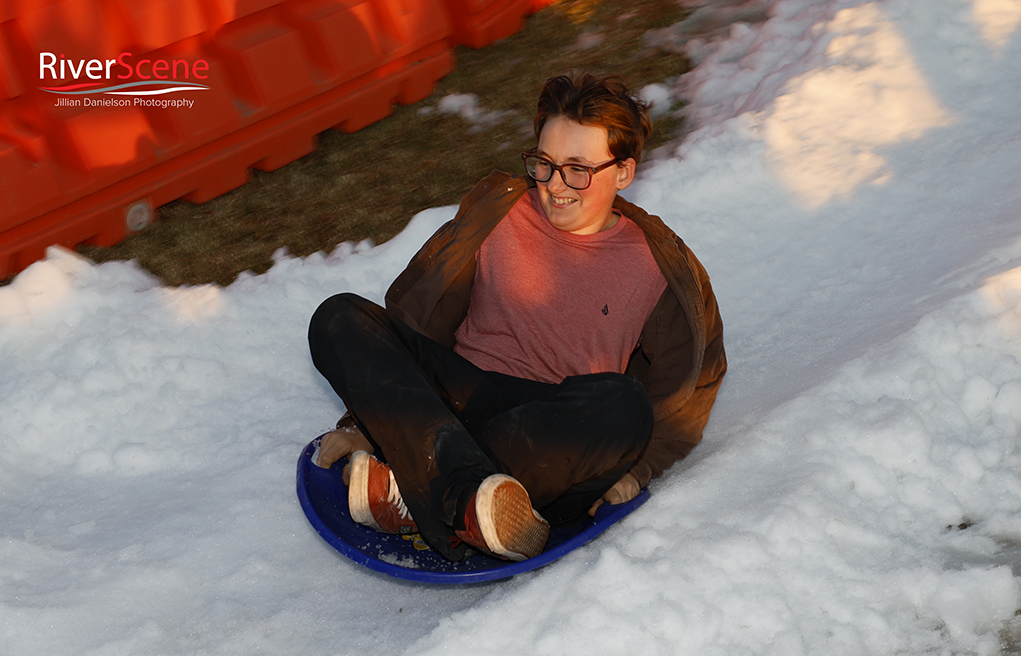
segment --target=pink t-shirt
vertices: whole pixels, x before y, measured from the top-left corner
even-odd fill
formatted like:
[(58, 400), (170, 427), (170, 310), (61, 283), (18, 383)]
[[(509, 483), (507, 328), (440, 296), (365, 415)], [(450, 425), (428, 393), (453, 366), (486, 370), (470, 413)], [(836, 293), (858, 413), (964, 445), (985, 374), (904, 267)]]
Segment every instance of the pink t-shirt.
[(578, 235), (551, 227), (539, 203), (536, 189), (524, 194), (483, 243), (477, 255), (477, 268), (467, 317), (456, 332), (455, 351), (483, 369), (544, 382), (559, 383), (565, 376), (603, 372), (623, 373), (645, 325), (667, 284), (649, 249), (642, 229), (622, 215), (614, 226), (596, 234)]

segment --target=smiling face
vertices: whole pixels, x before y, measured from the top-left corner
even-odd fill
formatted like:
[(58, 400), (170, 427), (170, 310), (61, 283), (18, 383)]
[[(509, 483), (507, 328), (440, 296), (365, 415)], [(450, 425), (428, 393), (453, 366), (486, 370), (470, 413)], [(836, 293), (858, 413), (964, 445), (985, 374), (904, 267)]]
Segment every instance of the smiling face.
[[(577, 234), (593, 234), (612, 227), (618, 219), (611, 209), (617, 192), (628, 187), (633, 179), (636, 165), (635, 160), (630, 158), (615, 166), (611, 166), (593, 175), (590, 186), (583, 190), (572, 189), (565, 184), (559, 172), (554, 172), (549, 181), (537, 184), (540, 201), (551, 225), (561, 230)], [(558, 165), (573, 164), (594, 167), (614, 159), (609, 150), (607, 129), (603, 126), (582, 124), (557, 115), (546, 122), (540, 135), (536, 153)]]

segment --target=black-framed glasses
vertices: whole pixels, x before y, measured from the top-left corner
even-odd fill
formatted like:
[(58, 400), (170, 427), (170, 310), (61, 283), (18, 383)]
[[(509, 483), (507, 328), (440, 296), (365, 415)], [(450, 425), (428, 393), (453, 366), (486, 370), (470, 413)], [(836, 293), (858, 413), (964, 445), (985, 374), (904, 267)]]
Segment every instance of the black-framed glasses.
[(528, 175), (538, 182), (544, 183), (549, 181), (555, 171), (559, 171), (564, 182), (569, 187), (576, 190), (583, 190), (589, 187), (593, 175), (619, 162), (619, 159), (614, 159), (599, 165), (592, 167), (579, 164), (570, 164), (558, 165), (545, 158), (530, 152), (526, 152), (521, 154)]

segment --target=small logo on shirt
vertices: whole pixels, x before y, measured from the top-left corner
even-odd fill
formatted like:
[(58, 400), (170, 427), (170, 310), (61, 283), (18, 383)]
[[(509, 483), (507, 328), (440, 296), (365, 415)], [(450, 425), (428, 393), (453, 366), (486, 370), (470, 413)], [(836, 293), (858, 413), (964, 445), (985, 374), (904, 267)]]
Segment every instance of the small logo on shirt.
[(601, 311), (603, 315), (608, 315), (608, 305), (604, 305)]

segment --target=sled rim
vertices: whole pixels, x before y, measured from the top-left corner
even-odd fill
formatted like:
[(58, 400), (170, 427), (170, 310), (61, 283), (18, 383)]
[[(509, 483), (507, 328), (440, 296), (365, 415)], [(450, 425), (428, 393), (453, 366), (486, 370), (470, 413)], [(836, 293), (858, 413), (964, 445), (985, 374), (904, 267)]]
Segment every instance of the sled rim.
[[(337, 463), (328, 471), (311, 462), (322, 435), (310, 442), (300, 454), (297, 465), (297, 495), (302, 509), (314, 529), (329, 545), (354, 562), (377, 572), (410, 581), (438, 584), (463, 584), (501, 580), (545, 566), (595, 538), (646, 502), (650, 496), (647, 487), (626, 504), (600, 506), (595, 517), (575, 526), (552, 531), (547, 549), (537, 556), (523, 561), (504, 561), (478, 554), (452, 564), (434, 551), (435, 556), (412, 551), (412, 547), (399, 541), (406, 538), (379, 533), (350, 521), (345, 494), (332, 495), (339, 487), (321, 483), (328, 477), (339, 480), (341, 463)], [(323, 519), (331, 514), (319, 511), (313, 498), (317, 492), (328, 495), (334, 517), (330, 523)], [(425, 563), (416, 561), (417, 567), (406, 566), (388, 561), (399, 560), (405, 561), (415, 554)], [(367, 545), (382, 545), (379, 557), (365, 551)], [(431, 568), (429, 562), (440, 562), (447, 572)], [(387, 543), (395, 551), (383, 553)], [(319, 504), (322, 509), (324, 502), (321, 498)], [(345, 526), (345, 518), (351, 525)]]

